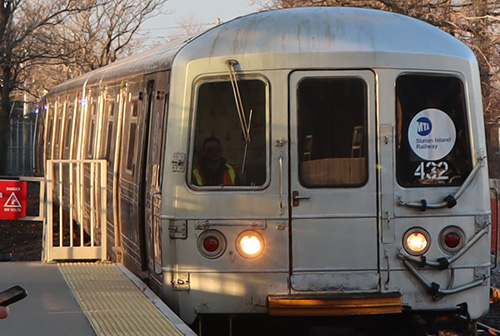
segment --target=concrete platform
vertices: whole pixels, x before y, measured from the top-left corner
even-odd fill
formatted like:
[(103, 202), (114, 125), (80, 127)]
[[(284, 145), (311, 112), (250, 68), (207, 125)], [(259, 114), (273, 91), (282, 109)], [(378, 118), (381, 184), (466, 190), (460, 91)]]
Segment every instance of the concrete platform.
[(1, 262), (0, 267), (0, 291), (17, 284), (23, 286), (28, 292), (28, 297), (10, 306), (10, 314), (8, 318), (0, 321), (0, 335), (18, 336), (23, 335), (32, 335), (43, 336), (48, 335), (82, 336), (125, 335), (175, 335), (196, 336), (193, 332), (160, 300), (139, 281), (120, 265), (83, 263), (69, 264), (50, 264), (38, 262)]

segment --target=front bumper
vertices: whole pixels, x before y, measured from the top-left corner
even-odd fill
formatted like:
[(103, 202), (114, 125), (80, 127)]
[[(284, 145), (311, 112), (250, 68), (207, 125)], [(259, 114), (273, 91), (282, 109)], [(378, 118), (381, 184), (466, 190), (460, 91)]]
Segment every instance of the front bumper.
[(318, 316), (353, 315), (393, 314), (402, 312), (402, 298), (400, 293), (370, 293), (366, 294), (350, 294), (326, 296), (322, 295), (309, 295), (305, 294), (297, 295), (273, 295), (267, 297), (268, 310), (270, 315), (285, 316)]

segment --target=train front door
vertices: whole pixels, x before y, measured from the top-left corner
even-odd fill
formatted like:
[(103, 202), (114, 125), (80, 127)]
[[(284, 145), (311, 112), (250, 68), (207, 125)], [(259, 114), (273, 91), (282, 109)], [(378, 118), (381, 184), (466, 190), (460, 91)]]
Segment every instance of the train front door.
[(294, 291), (326, 291), (379, 292), (377, 205), (377, 194), (375, 128), (375, 78), (372, 71), (358, 71), (296, 71), (290, 75), (290, 163), (291, 237), (291, 286)]

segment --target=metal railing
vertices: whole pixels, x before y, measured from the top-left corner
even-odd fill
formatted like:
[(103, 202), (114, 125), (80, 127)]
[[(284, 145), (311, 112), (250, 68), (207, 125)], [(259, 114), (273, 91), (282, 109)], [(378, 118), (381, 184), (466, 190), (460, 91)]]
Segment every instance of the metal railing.
[(106, 160), (48, 160), (46, 168), (46, 219), (44, 225), (42, 260), (48, 262), (56, 260), (81, 260), (96, 259), (105, 260), (107, 255), (106, 246)]

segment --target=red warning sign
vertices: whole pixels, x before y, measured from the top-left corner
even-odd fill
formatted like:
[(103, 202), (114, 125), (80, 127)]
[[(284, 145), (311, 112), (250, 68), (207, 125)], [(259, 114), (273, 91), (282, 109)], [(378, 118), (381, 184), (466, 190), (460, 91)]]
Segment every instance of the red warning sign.
[(26, 216), (27, 181), (7, 180), (0, 180), (0, 220), (13, 220), (21, 218)]

